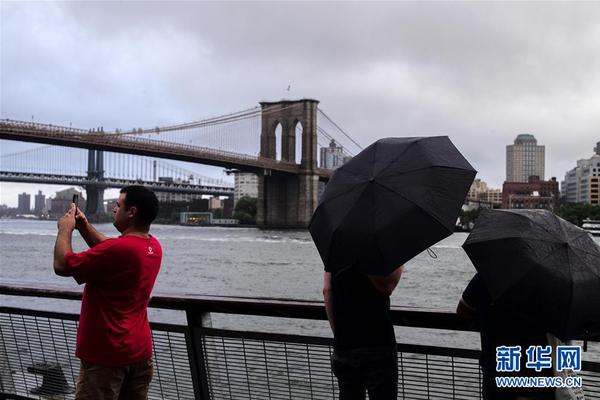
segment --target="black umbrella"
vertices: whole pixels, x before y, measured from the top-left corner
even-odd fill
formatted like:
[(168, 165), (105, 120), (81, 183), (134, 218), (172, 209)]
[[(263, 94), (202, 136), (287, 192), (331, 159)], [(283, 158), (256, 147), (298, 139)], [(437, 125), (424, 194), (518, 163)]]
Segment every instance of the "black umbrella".
[(563, 340), (572, 339), (587, 332), (592, 335), (600, 333), (600, 248), (589, 233), (545, 210), (487, 210), (481, 214), (463, 247), (483, 279), (495, 304), (505, 306)]
[(446, 136), (436, 137), (392, 138), (382, 139), (374, 143), (336, 170), (326, 187), (311, 222), (309, 229), (327, 270), (333, 272), (351, 266), (362, 272), (377, 275), (386, 275), (413, 257), (452, 233), (460, 210), (476, 172)]

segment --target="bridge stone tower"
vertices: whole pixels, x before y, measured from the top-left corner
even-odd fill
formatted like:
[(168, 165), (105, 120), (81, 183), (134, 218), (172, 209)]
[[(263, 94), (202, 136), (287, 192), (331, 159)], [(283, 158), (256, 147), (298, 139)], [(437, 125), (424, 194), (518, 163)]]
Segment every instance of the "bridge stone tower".
[[(87, 198), (85, 214), (89, 216), (101, 215), (105, 213), (103, 202), (104, 188), (93, 184), (89, 184), (85, 186)], [(103, 158), (103, 151), (90, 149), (88, 152), (88, 165), (87, 178), (91, 181), (101, 181), (104, 179)]]
[[(281, 134), (281, 161), (300, 163), (300, 171), (298, 175), (278, 173), (266, 169), (258, 178), (257, 223), (258, 227), (273, 228), (306, 228), (310, 221), (312, 214), (318, 203), (318, 190), (319, 178), (317, 174), (317, 109), (318, 101), (311, 99), (294, 100), (284, 100), (277, 102), (261, 102), (262, 112), (262, 126), (260, 148), (260, 156), (276, 160), (276, 128), (280, 124), (282, 129)], [(300, 160), (295, 160), (296, 144), (296, 130), (297, 124), (302, 124), (302, 143)]]

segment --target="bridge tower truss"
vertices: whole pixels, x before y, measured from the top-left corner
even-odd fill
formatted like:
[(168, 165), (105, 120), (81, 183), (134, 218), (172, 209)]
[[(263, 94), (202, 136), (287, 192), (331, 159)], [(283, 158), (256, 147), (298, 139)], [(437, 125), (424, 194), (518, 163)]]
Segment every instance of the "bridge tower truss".
[[(261, 227), (305, 228), (309, 224), (312, 214), (318, 202), (319, 177), (317, 173), (317, 111), (318, 101), (312, 99), (284, 100), (277, 102), (260, 102), (262, 110), (261, 118), (260, 156), (276, 160), (276, 127), (281, 124), (281, 161), (300, 163), (300, 170), (298, 174), (291, 174), (279, 173), (266, 169), (258, 177), (257, 224)], [(302, 128), (301, 160), (296, 160), (296, 128), (299, 123)]]
[[(91, 184), (85, 185), (85, 187), (87, 198), (85, 214), (89, 216), (105, 214), (103, 202), (104, 200), (104, 187), (102, 186)], [(103, 155), (103, 150), (88, 149), (88, 167), (87, 176), (90, 181), (94, 181), (101, 182), (104, 178)]]

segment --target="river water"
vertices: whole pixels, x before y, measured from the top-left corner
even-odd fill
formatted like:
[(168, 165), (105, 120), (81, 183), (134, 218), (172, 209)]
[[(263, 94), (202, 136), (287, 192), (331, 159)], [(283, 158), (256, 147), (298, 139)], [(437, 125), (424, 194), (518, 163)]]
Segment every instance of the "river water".
[[(164, 293), (192, 293), (199, 294), (321, 300), (323, 266), (308, 231), (283, 231), (246, 228), (194, 227), (165, 225), (153, 225), (151, 233), (161, 242), (163, 249), (163, 262), (154, 291)], [(391, 299), (393, 305), (450, 311), (454, 310), (462, 291), (476, 270), (461, 247), (467, 237), (467, 233), (456, 233), (431, 248), (438, 257), (433, 259), (426, 251), (408, 262), (399, 284)], [(56, 232), (56, 221), (0, 220), (0, 278), (41, 284), (45, 283), (72, 288), (78, 287), (73, 279), (55, 276), (52, 266), (52, 254)], [(315, 334), (321, 336), (331, 335), (325, 321), (298, 321), (269, 318), (248, 318), (225, 316), (213, 316), (213, 325), (227, 328)], [(399, 342), (479, 348), (478, 335), (461, 333), (397, 328)], [(79, 312), (79, 302), (0, 296), (0, 304), (56, 311)], [(151, 320), (179, 323), (184, 322), (182, 313), (163, 310), (155, 310), (150, 313)], [(97, 229), (110, 237), (119, 234), (111, 224), (98, 224)], [(76, 232), (73, 245), (76, 252), (88, 248)]]

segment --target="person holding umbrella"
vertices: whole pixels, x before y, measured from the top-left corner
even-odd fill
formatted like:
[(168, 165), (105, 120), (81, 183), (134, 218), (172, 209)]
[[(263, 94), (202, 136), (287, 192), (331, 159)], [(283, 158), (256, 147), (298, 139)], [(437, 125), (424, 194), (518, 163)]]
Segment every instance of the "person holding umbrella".
[(365, 399), (367, 390), (371, 400), (396, 399), (398, 374), (396, 341), (390, 310), (390, 296), (399, 282), (404, 263), (440, 240), (452, 234), (457, 217), (476, 172), (446, 137), (390, 138), (382, 139), (371, 145), (335, 171), (324, 192), (311, 221), (309, 229), (325, 266), (323, 291), (326, 311), (334, 334), (333, 372), (337, 376), (341, 400)]
[[(477, 274), (466, 288), (456, 312), (462, 315), (477, 313), (480, 321), (482, 348), (481, 361), (483, 376), (483, 391), (485, 399), (513, 399), (517, 396), (539, 399), (554, 399), (553, 390), (518, 388), (507, 389), (499, 388), (495, 379), (498, 375), (496, 362), (498, 347), (520, 345), (524, 353), (531, 345), (547, 345), (546, 332), (550, 333), (563, 341), (600, 334), (600, 328), (600, 248), (586, 231), (563, 220), (547, 210), (489, 210), (482, 213), (463, 247), (477, 270)], [(552, 376), (552, 368), (536, 372), (538, 376)], [(521, 374), (534, 372), (521, 365)]]
[(501, 346), (519, 346), (522, 350), (519, 358), (520, 370), (517, 376), (524, 376), (528, 371), (530, 376), (552, 376), (552, 369), (543, 370), (535, 374), (533, 370), (525, 369), (526, 362), (525, 351), (530, 346), (545, 346), (549, 344), (544, 330), (531, 323), (528, 319), (519, 317), (505, 307), (492, 304), (491, 298), (479, 272), (471, 280), (464, 291), (457, 307), (457, 314), (464, 318), (476, 318), (479, 323), (482, 352), (480, 358), (483, 379), (482, 386), (483, 400), (515, 400), (520, 399), (555, 400), (554, 388), (501, 388), (496, 385), (495, 378), (499, 376), (516, 376), (516, 373), (496, 372), (496, 349)]

